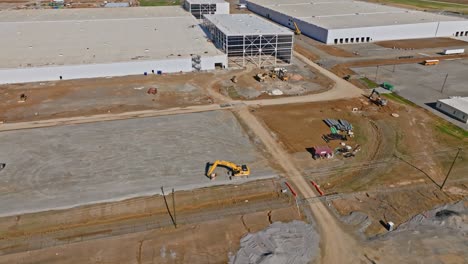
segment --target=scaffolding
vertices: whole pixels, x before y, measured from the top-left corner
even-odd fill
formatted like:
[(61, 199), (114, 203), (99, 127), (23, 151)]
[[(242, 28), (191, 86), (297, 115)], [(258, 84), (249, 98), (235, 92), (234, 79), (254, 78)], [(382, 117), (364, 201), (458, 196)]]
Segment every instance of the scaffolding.
[[(205, 16), (203, 24), (211, 39), (215, 46), (227, 54), (230, 67), (244, 67), (250, 64), (260, 67), (264, 67), (286, 65), (291, 63), (293, 44), (293, 33), (278, 26), (274, 25), (268, 25), (267, 29), (263, 33), (261, 24), (266, 23), (271, 23), (262, 19), (248, 15), (229, 15), (232, 16), (245, 16), (242, 18), (250, 17), (247, 19), (238, 19), (235, 21), (246, 21), (245, 33), (234, 30), (230, 33), (228, 23), (219, 23), (220, 19), (212, 19), (223, 15), (216, 15), (214, 16)], [(248, 26), (254, 27), (256, 29), (249, 32)], [(279, 28), (276, 32), (270, 28)], [(251, 22), (259, 22), (258, 26)]]

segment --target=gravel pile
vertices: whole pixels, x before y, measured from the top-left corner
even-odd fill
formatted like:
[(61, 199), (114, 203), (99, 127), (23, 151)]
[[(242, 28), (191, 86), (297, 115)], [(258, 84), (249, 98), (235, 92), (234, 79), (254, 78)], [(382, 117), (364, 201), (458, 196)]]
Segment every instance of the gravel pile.
[(287, 223), (275, 222), (266, 229), (256, 233), (248, 234), (242, 238), (240, 248), (236, 255), (230, 258), (230, 264), (245, 264), (249, 263), (262, 264), (279, 264), (277, 263), (297, 264), (310, 263), (313, 258), (318, 255), (319, 245), (319, 236), (312, 226), (301, 221), (294, 221)]

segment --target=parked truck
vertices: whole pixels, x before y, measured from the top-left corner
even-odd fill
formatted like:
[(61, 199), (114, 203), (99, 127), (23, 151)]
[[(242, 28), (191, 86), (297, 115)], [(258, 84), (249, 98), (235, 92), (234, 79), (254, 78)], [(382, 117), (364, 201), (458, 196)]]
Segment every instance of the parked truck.
[(462, 54), (466, 51), (463, 49), (446, 49), (443, 51), (443, 55), (449, 55), (458, 54)]

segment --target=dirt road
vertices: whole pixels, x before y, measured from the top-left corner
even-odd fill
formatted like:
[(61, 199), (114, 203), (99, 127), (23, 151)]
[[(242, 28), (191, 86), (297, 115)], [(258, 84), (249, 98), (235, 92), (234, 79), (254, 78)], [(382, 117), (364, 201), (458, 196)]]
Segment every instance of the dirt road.
[[(315, 219), (320, 230), (321, 238), (322, 255), (321, 263), (358, 263), (359, 260), (364, 260), (363, 253), (351, 236), (345, 233), (334, 217), (322, 203), (314, 203), (307, 205), (313, 213)], [(243, 121), (262, 141), (272, 156), (283, 169), (291, 183), (295, 185), (300, 195), (304, 198), (309, 198), (317, 196), (311, 188), (287, 153), (271, 135), (269, 131), (251, 114), (247, 108), (242, 108), (237, 112), (239, 116)]]

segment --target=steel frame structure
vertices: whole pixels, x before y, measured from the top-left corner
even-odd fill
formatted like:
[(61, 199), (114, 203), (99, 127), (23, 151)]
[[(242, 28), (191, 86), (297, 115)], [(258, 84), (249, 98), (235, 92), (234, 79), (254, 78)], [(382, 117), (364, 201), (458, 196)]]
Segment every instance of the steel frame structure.
[(212, 4), (204, 4), (206, 3), (201, 4), (197, 3), (193, 3), (193, 4), (186, 1), (184, 4), (185, 9), (191, 13), (192, 15), (198, 19), (202, 19), (204, 14), (215, 14), (217, 10), (217, 6), (216, 3)]
[(250, 64), (260, 67), (276, 66), (281, 65), (286, 65), (291, 63), (293, 47), (293, 35), (289, 34), (267, 34), (263, 35), (259, 33), (254, 33), (246, 35), (227, 35), (216, 27), (211, 21), (204, 19), (203, 25), (207, 30), (211, 39), (215, 45), (217, 47), (226, 53), (231, 67), (234, 66), (244, 67)]

